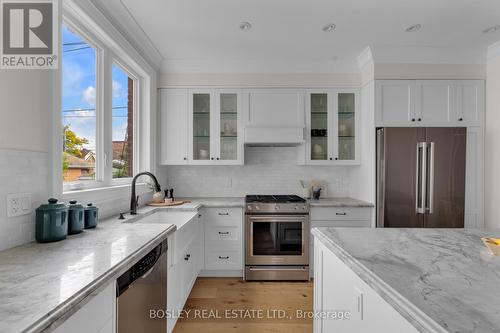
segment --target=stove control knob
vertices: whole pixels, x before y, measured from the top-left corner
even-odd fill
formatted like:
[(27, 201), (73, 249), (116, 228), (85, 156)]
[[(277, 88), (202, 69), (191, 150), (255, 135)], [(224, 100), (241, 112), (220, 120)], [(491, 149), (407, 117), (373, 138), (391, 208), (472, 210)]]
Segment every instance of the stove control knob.
[(295, 210), (299, 210), (299, 207), (297, 206), (294, 207)]
[(248, 205), (247, 208), (247, 210), (252, 210), (252, 206), (250, 205)]
[(259, 206), (255, 206), (255, 210), (260, 210), (260, 207)]
[(275, 206), (275, 210), (279, 210), (281, 208), (279, 206)]

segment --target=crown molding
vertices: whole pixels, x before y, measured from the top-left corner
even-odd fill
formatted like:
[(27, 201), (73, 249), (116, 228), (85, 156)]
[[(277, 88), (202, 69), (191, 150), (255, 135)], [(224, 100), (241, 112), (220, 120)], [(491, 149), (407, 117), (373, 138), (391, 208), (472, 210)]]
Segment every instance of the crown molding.
[(128, 41), (136, 50), (141, 50), (141, 54), (146, 61), (156, 70), (159, 71), (163, 60), (163, 57), (157, 48), (134, 18), (126, 6), (121, 0), (90, 0), (94, 5)]
[(487, 60), (489, 61), (497, 58), (500, 57), (500, 41), (497, 42), (489, 46), (487, 52)]
[(372, 50), (370, 46), (368, 46), (361, 52), (357, 58), (358, 67), (361, 69), (368, 64), (372, 63), (373, 65), (374, 61)]

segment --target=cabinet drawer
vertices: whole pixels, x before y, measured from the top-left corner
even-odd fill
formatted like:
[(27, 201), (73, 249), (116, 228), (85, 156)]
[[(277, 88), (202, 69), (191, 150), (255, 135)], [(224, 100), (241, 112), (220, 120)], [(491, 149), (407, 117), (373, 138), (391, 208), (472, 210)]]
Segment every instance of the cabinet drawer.
[(371, 208), (367, 207), (358, 208), (346, 207), (311, 207), (310, 217), (311, 221), (319, 221), (352, 220), (371, 220)]
[(241, 228), (238, 226), (209, 226), (205, 230), (205, 239), (207, 242), (222, 241), (241, 241)]
[(206, 208), (203, 212), (204, 220), (206, 224), (213, 226), (241, 226), (242, 222), (242, 208)]
[(313, 220), (315, 221), (311, 221), (311, 226), (312, 228), (317, 227), (371, 227), (371, 223), (370, 220), (337, 220), (323, 221)]
[(242, 269), (242, 264), (241, 251), (209, 251), (205, 253), (205, 269), (210, 270), (229, 270)]

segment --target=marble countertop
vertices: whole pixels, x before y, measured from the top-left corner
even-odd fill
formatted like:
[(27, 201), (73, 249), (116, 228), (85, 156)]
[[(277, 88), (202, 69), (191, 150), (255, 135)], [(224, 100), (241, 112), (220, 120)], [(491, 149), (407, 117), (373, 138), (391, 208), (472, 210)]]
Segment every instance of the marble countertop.
[(198, 197), (193, 197), (191, 198), (183, 198), (180, 200), (188, 200), (192, 202), (184, 205), (194, 205), (198, 204), (201, 207), (211, 208), (232, 207), (238, 207), (245, 208), (245, 197), (208, 197), (204, 198)]
[[(38, 243), (31, 243), (0, 252), (0, 332), (40, 332), (63, 321), (88, 301), (90, 297), (122, 274), (141, 258), (175, 231), (175, 224), (155, 224), (123, 223), (114, 217), (100, 222), (97, 228), (86, 230), (80, 234), (68, 236), (66, 240), (59, 242), (42, 244)], [(149, 215), (156, 210), (144, 207), (134, 219)], [(133, 220), (128, 216), (128, 222)]]
[(493, 256), (483, 244), (480, 237), (500, 237), (500, 229), (495, 231), (454, 229), (412, 229), (314, 228), (312, 233), (318, 238), (363, 280), (421, 332), (500, 332), (500, 257)]
[(344, 198), (323, 198), (319, 200), (309, 200), (310, 206), (313, 207), (375, 207), (372, 203), (352, 198), (346, 197)]

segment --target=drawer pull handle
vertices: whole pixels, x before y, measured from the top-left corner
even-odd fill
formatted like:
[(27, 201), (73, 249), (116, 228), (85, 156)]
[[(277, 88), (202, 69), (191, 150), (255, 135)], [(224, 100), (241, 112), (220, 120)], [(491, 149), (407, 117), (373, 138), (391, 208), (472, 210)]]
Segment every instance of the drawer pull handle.
[(227, 235), (230, 233), (228, 232), (219, 232), (221, 231), (217, 232), (220, 234), (218, 235)]
[(339, 216), (344, 216), (348, 214), (344, 212), (345, 213), (338, 213), (337, 211), (336, 215)]
[(224, 213), (219, 212), (218, 215), (221, 216), (227, 216), (230, 214), (228, 212)]
[(218, 256), (219, 259), (224, 259), (225, 260), (229, 259), (229, 256)]

